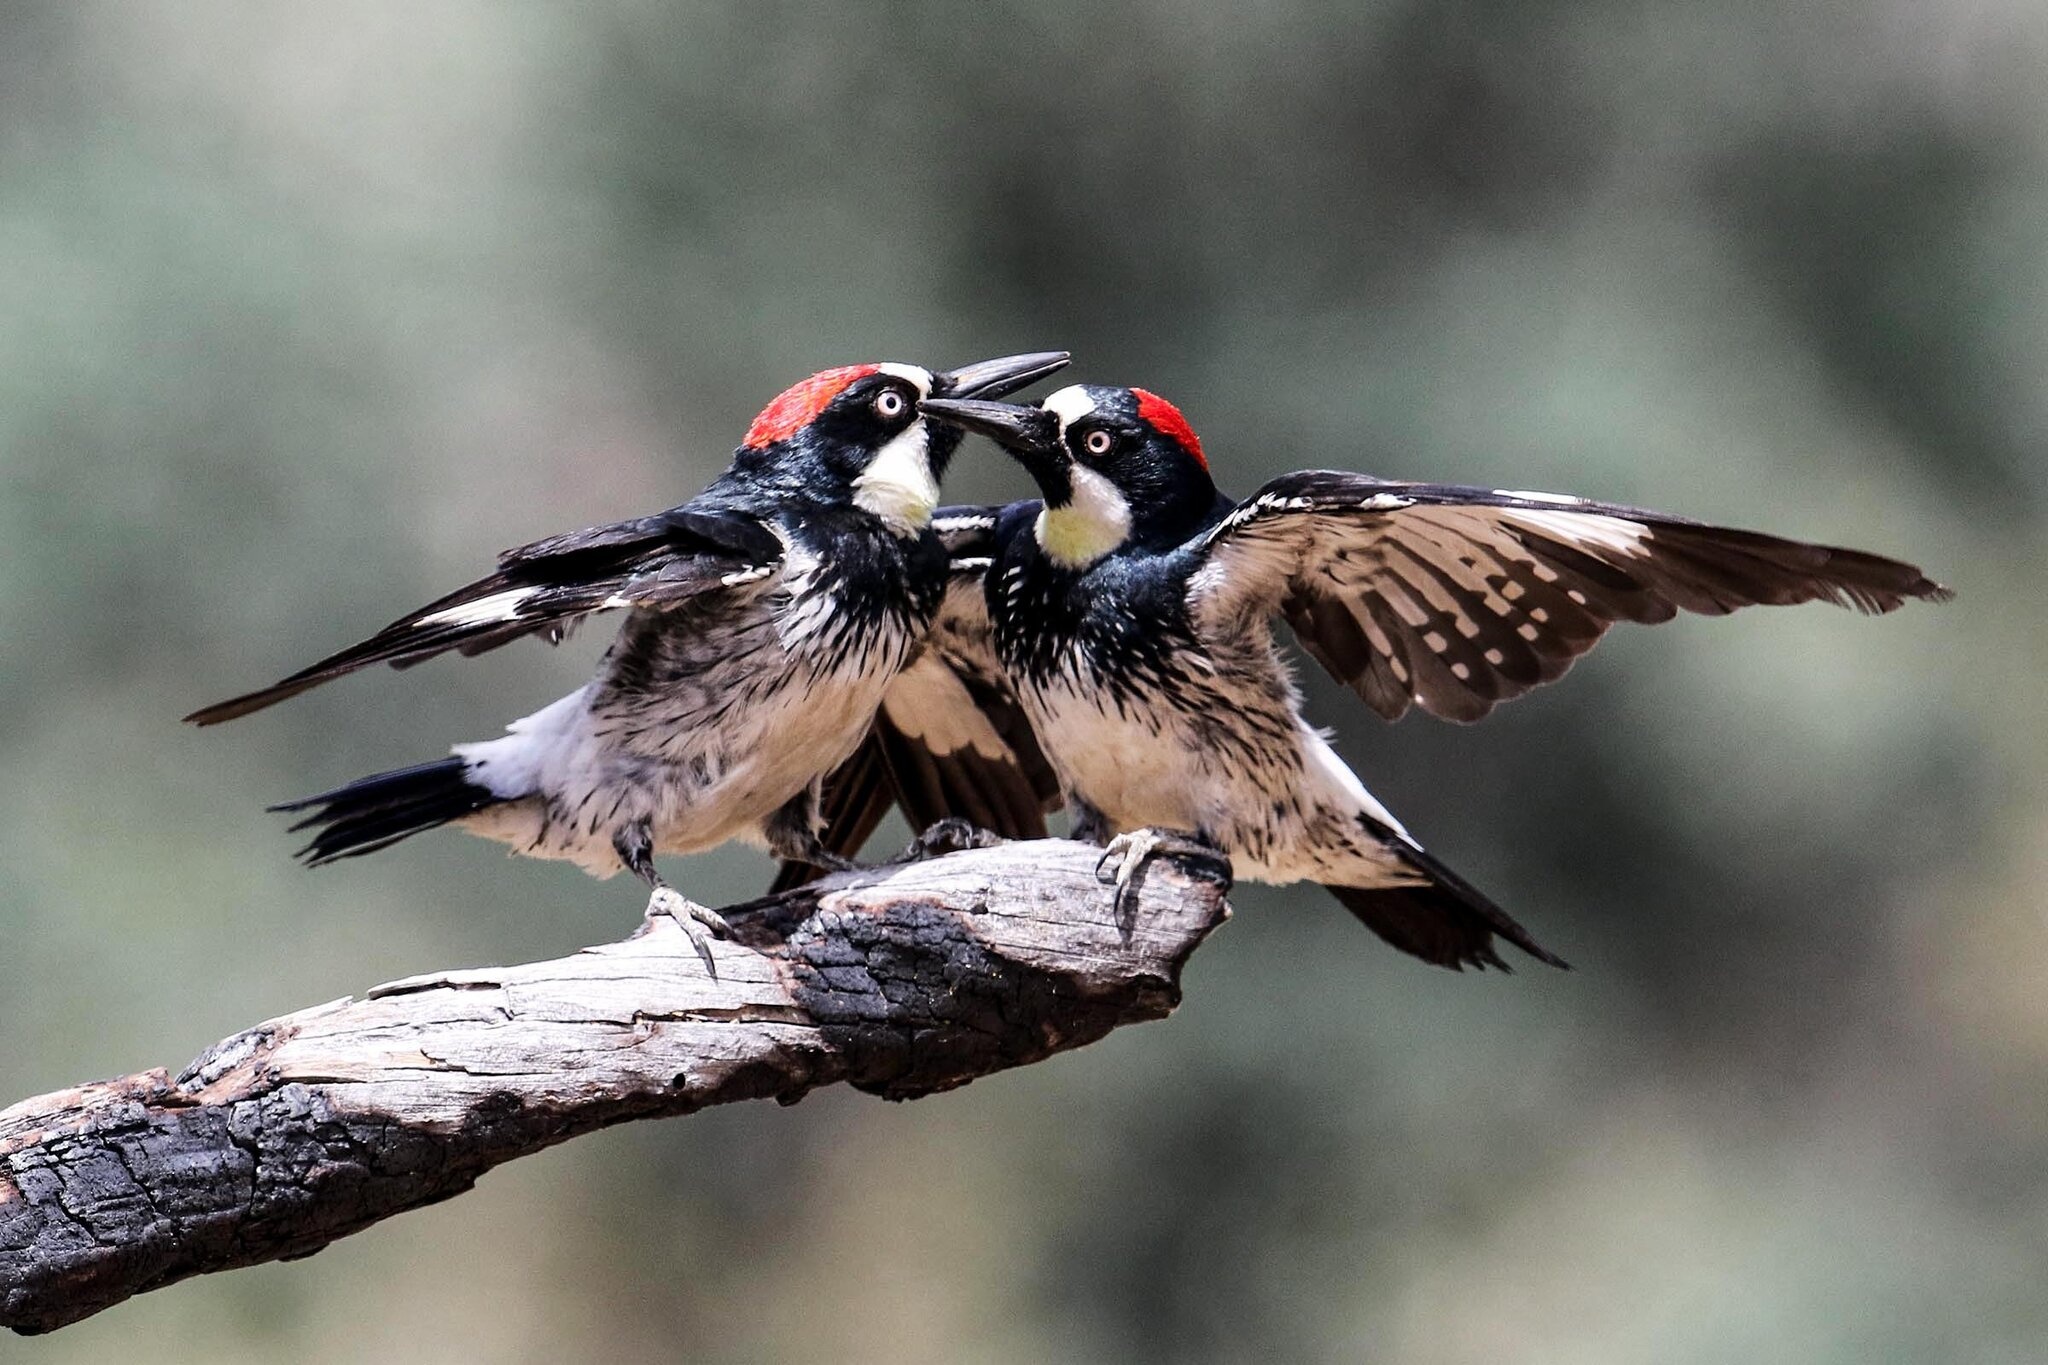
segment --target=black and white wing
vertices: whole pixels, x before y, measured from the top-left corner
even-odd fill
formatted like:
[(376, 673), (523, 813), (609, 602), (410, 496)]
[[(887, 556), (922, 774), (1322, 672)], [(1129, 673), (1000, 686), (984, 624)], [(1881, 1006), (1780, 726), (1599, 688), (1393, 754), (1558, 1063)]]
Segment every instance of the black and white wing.
[[(1007, 838), (1044, 838), (1046, 814), (1061, 804), (1061, 790), (992, 648), (982, 582), (990, 561), (996, 508), (940, 508), (933, 524), (952, 557), (947, 595), (920, 654), (892, 681), (867, 737), (855, 755), (824, 780), (821, 839), (828, 851), (853, 857), (894, 806), (900, 806), (914, 831), (946, 817), (959, 817)], [(772, 889), (777, 892), (805, 884), (819, 874), (806, 864), (784, 863)]]
[(1190, 607), (1216, 621), (1276, 612), (1284, 615), (1309, 653), (1385, 718), (1398, 719), (1413, 705), (1450, 720), (1478, 721), (1500, 703), (1559, 677), (1617, 621), (1662, 622), (1683, 610), (1717, 616), (1745, 606), (1827, 601), (1875, 613), (1889, 612), (1912, 598), (1940, 601), (1952, 595), (1911, 565), (1869, 554), (1693, 522), (1665, 514), (1551, 494), (1384, 481), (1350, 472), (1304, 471), (1277, 477), (1240, 505), (1205, 541), (1207, 561), (1190, 582)]
[(779, 569), (785, 548), (780, 537), (762, 520), (734, 510), (685, 507), (656, 515), (556, 536), (502, 553), (497, 571), (395, 621), (371, 637), (264, 688), (194, 712), (185, 719), (204, 726), (240, 717), (378, 662), (403, 668), (453, 649), (468, 657), (536, 633), (558, 643), (584, 616), (615, 609), (672, 607), (710, 593), (765, 581)]

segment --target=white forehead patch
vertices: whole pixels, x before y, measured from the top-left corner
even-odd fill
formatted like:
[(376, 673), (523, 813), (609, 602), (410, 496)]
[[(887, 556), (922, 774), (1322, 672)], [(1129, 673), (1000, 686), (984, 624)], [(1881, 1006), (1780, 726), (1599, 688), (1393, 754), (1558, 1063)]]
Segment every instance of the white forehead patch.
[(1058, 418), (1062, 432), (1073, 424), (1096, 410), (1096, 405), (1082, 386), (1072, 385), (1054, 392), (1042, 401), (1042, 408), (1055, 414)]
[(917, 389), (921, 397), (929, 396), (933, 377), (930, 372), (921, 367), (899, 362), (885, 362), (877, 365), (877, 371), (909, 382)]

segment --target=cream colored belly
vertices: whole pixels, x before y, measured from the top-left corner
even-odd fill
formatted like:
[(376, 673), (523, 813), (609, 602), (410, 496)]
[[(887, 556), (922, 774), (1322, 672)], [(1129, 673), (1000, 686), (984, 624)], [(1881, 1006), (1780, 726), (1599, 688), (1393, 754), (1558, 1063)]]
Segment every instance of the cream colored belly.
[(806, 690), (788, 692), (752, 716), (746, 732), (727, 748), (729, 764), (715, 781), (700, 788), (686, 782), (668, 785), (653, 820), (657, 851), (672, 853), (694, 852), (734, 838), (759, 843), (762, 821), (852, 754), (867, 732), (887, 685), (887, 676), (839, 675), (827, 675)]
[[(1065, 690), (1045, 690), (1025, 699), (1036, 732), (1048, 738), (1048, 756), (1067, 789), (1102, 811), (1117, 832), (1149, 826), (1189, 830), (1202, 828), (1207, 822), (1208, 792), (1192, 771), (1187, 741), (1169, 721), (1160, 730), (1101, 708)], [(1165, 708), (1154, 708), (1149, 715), (1166, 716)]]

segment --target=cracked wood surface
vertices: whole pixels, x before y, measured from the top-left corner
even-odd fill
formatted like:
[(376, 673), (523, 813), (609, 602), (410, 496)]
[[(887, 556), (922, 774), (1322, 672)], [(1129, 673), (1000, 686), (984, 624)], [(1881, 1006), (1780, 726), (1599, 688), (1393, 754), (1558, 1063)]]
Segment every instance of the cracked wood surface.
[(602, 1126), (760, 1097), (792, 1103), (817, 1086), (839, 1082), (891, 1098), (915, 1098), (1093, 1041), (1120, 1024), (1164, 1017), (1178, 1002), (1181, 965), (1226, 914), (1223, 865), (1162, 857), (1147, 868), (1127, 938), (1112, 916), (1112, 892), (1092, 876), (1099, 849), (1048, 839), (830, 878), (787, 895), (728, 910), (736, 937), (716, 945), (716, 980), (672, 922), (550, 962), (423, 974), (269, 1021), (216, 1044), (175, 1077), (161, 1068), (39, 1096), (0, 1112), (0, 1324), (20, 1332), (48, 1331), (187, 1276), (310, 1253), (386, 1217), (461, 1193), (492, 1166)]

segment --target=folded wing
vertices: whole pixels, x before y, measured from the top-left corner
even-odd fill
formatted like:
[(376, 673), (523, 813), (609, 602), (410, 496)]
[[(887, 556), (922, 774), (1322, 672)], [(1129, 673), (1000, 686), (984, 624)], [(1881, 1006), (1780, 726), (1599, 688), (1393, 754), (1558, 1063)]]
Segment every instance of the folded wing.
[(374, 635), (267, 687), (194, 712), (186, 720), (206, 726), (245, 715), (375, 663), (406, 667), (450, 650), (472, 656), (535, 633), (558, 643), (584, 616), (622, 608), (666, 609), (714, 592), (760, 584), (774, 575), (782, 562), (783, 542), (765, 523), (743, 512), (686, 508), (550, 538), (504, 552), (495, 572), (395, 621)]
[(1873, 613), (1891, 612), (1909, 599), (1943, 600), (1952, 595), (1914, 566), (1874, 555), (1698, 523), (1650, 511), (1551, 494), (1392, 482), (1344, 472), (1304, 471), (1273, 479), (1212, 532), (1204, 545), (1208, 561), (1190, 583), (1190, 606), (1214, 619), (1276, 612), (1285, 616), (1308, 652), (1385, 718), (1398, 719), (1413, 705), (1446, 719), (1478, 721), (1499, 703), (1559, 677), (1617, 621), (1662, 622), (1682, 610), (1719, 616), (1745, 606), (1827, 601)]

